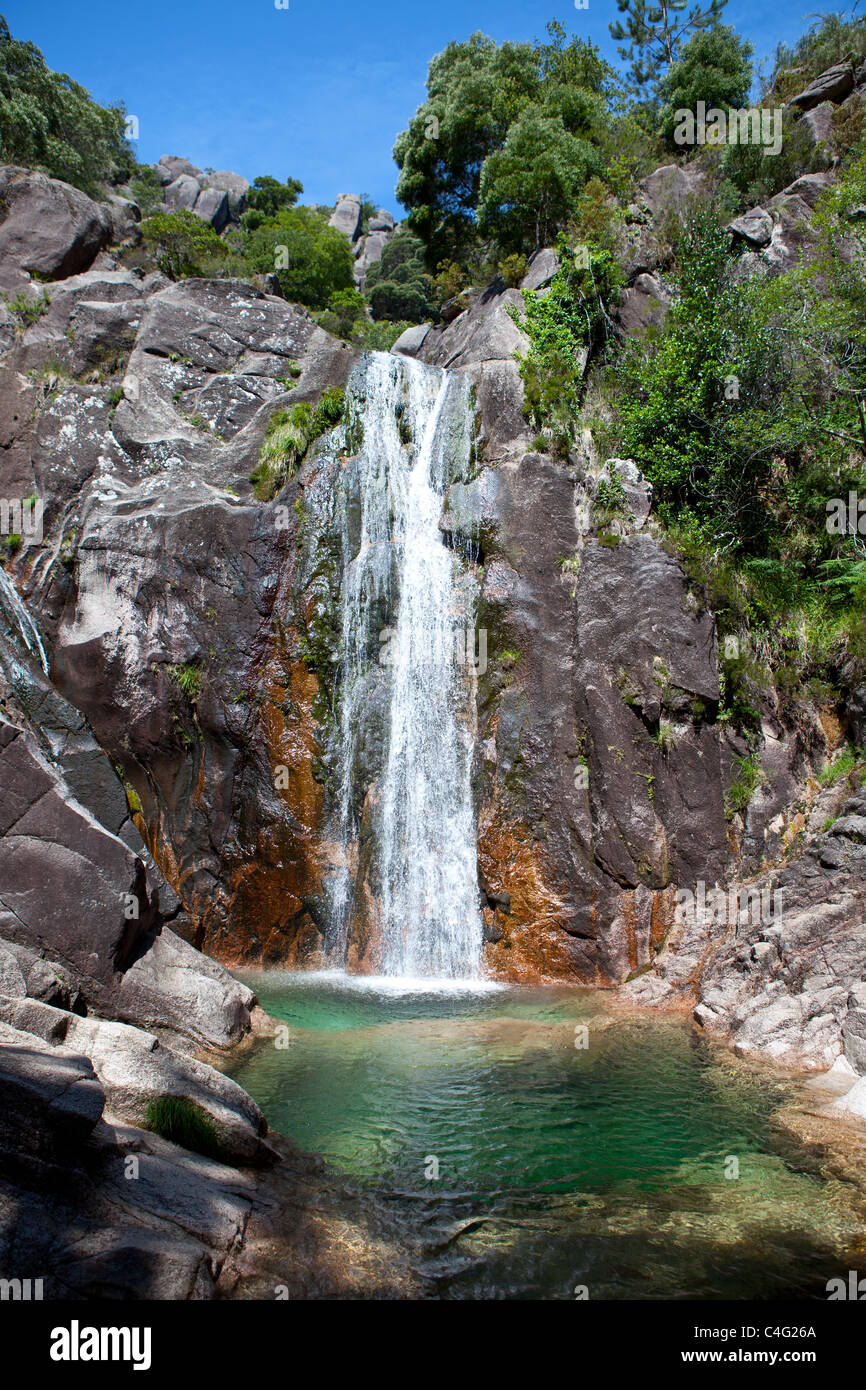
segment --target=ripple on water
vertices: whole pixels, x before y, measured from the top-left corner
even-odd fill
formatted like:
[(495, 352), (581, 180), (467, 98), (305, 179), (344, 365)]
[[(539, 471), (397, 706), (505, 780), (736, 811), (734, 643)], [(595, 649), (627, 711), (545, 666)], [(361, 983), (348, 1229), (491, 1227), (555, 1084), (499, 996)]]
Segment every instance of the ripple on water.
[(613, 1017), (595, 992), (556, 987), (519, 988), (479, 983), (393, 981), (328, 973), (302, 975), (268, 972), (247, 977), (268, 1013), (290, 1025), (289, 1047), (264, 1046), (240, 1061), (232, 1074), (260, 1103), (273, 1127), (326, 1159), (336, 1174), (368, 1198), (372, 1222), (411, 1251), (435, 1293), (452, 1297), (574, 1297), (574, 1286), (586, 1284), (592, 1297), (729, 1297), (823, 1296), (826, 1279), (847, 1267), (864, 1225), (858, 1188), (826, 1178), (814, 1153), (799, 1148), (773, 1121), (791, 1085), (719, 1050), (682, 1019)]

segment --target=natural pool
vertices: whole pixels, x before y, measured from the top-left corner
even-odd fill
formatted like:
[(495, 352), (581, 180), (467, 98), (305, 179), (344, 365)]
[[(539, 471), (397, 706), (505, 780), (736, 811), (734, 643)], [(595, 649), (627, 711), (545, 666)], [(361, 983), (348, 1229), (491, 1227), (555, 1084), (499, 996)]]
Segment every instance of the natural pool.
[(576, 1298), (582, 1286), (596, 1298), (824, 1298), (826, 1280), (859, 1265), (866, 1219), (860, 1188), (832, 1174), (819, 1149), (805, 1147), (778, 1118), (793, 1096), (792, 1083), (740, 1061), (703, 1037), (685, 1020), (614, 1015), (600, 994), (566, 988), (463, 987), (273, 972), (246, 976), (270, 1016), (288, 1025), (288, 1046), (266, 1044), (237, 1061), (230, 1074), (260, 1103), (274, 1129), (324, 1158), (332, 1174), (363, 1197), (377, 1225), (409, 1259), (433, 1298)]

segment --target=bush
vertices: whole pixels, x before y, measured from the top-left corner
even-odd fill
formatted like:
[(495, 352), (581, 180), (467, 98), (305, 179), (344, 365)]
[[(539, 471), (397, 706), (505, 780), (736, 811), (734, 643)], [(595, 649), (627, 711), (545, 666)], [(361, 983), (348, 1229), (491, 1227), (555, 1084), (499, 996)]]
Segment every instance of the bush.
[(438, 306), (433, 282), (425, 269), (423, 246), (419, 238), (409, 231), (402, 231), (397, 233), (385, 247), (380, 261), (369, 268), (366, 279), (366, 291), (374, 319), (418, 323), (435, 316)]
[(726, 110), (747, 105), (752, 79), (752, 45), (740, 39), (731, 27), (716, 24), (712, 29), (695, 32), (661, 83), (661, 93), (665, 103), (661, 121), (662, 132), (669, 145), (674, 148), (673, 135), (678, 110), (696, 111), (698, 101), (704, 101), (707, 107)]
[(291, 178), (282, 183), (270, 176), (259, 176), (254, 179), (247, 195), (247, 208), (242, 217), (242, 223), (249, 230), (254, 230), (286, 208), (293, 207), (303, 190), (303, 185), (298, 181)]
[(143, 218), (147, 218), (154, 214), (161, 205), (163, 197), (163, 187), (156, 169), (151, 166), (141, 165), (137, 170), (129, 185), (130, 194), (142, 213)]
[(343, 416), (345, 404), (345, 392), (339, 388), (327, 388), (316, 408), (306, 402), (299, 403), (290, 409), (277, 411), (269, 421), (257, 468), (250, 476), (256, 498), (261, 501), (271, 501), (292, 477), (313, 441), (339, 424)]
[(230, 251), (211, 226), (191, 212), (185, 210), (177, 213), (158, 213), (143, 222), (141, 228), (143, 240), (153, 253), (159, 267), (170, 279), (177, 280), (187, 277), (214, 275), (225, 271)]

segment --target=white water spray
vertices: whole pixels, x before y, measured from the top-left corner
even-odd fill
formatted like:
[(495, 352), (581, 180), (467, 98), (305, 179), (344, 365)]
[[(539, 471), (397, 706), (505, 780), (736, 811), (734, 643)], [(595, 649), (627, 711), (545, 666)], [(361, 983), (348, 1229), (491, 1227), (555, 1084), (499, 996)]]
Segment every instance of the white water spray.
[[(371, 661), (382, 660), (391, 672), (384, 766), (376, 793), (372, 856), (365, 869), (375, 887), (381, 920), (382, 972), (387, 976), (474, 978), (480, 973), (482, 930), (477, 889), (476, 832), (470, 782), (475, 730), (475, 671), (456, 657), (466, 649), (467, 601), (458, 559), (444, 544), (438, 525), (446, 484), (467, 471), (471, 445), (468, 385), (462, 377), (386, 354), (371, 354), (363, 386), (364, 445), (356, 465), (361, 535), (345, 520), (341, 663), (344, 682), (341, 715), (340, 776), (340, 833), (345, 849), (358, 838), (354, 809), (359, 801), (359, 755), (371, 685), (365, 677)], [(358, 866), (345, 865), (333, 882), (332, 911), (344, 940)]]

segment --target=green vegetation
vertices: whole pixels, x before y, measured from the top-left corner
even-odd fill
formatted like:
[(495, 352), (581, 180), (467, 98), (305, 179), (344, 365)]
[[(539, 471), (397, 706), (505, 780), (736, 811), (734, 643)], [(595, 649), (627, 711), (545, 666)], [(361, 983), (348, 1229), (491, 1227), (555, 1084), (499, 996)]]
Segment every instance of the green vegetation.
[(199, 1106), (185, 1097), (166, 1095), (149, 1101), (143, 1127), (170, 1142), (207, 1157), (218, 1159), (222, 1156), (222, 1147), (217, 1130), (210, 1116)]
[(679, 60), (674, 63), (660, 83), (660, 94), (665, 104), (661, 116), (661, 131), (672, 149), (676, 149), (672, 138), (676, 111), (683, 109), (696, 110), (698, 101), (703, 100), (708, 108), (729, 109), (747, 106), (752, 80), (752, 46), (740, 39), (733, 29), (721, 24), (709, 29), (698, 29), (683, 49)]
[(497, 44), (479, 32), (463, 43), (453, 42), (431, 62), (427, 84), (428, 97), (396, 142), (394, 157), (401, 171), (396, 195), (409, 210), (408, 226), (425, 244), (428, 268), (437, 268), (447, 260), (470, 255), (478, 266), (488, 257), (482, 241), (486, 233), (505, 252), (529, 251), (555, 234), (590, 175), (602, 167), (600, 143), (615, 84), (612, 73), (593, 45), (575, 37), (567, 43), (564, 27), (555, 21), (548, 25), (548, 43)]
[(659, 0), (658, 4), (645, 0), (617, 0), (618, 9), (625, 22), (616, 21), (609, 26), (611, 36), (617, 43), (620, 57), (629, 64), (628, 77), (643, 104), (651, 107), (661, 80), (676, 61), (686, 35), (699, 33), (718, 24), (727, 0), (712, 0), (704, 7), (699, 3), (688, 9), (685, 0)]
[(95, 103), (85, 89), (65, 74), (52, 72), (35, 43), (13, 39), (4, 16), (0, 16), (0, 133), (3, 161), (40, 171), (76, 186), (92, 196), (97, 196), (102, 182), (117, 183), (132, 172), (136, 163), (125, 137), (126, 115), (121, 106), (106, 108)]
[(316, 439), (339, 424), (343, 416), (345, 404), (345, 393), (341, 388), (327, 388), (316, 408), (306, 402), (297, 404), (289, 410), (276, 411), (269, 421), (257, 468), (250, 476), (256, 498), (261, 501), (269, 501), (277, 495), (294, 474), (310, 446)]
[(369, 268), (366, 279), (366, 289), (374, 319), (395, 322), (421, 322), (436, 315), (439, 303), (434, 282), (425, 270), (424, 247), (419, 238), (409, 231), (400, 230), (385, 247), (381, 260)]
[(851, 746), (840, 750), (834, 757), (818, 774), (818, 782), (824, 787), (834, 785), (846, 779), (856, 770), (866, 771), (866, 750)]
[(759, 757), (755, 754), (735, 759), (735, 776), (725, 795), (725, 811), (728, 819), (746, 810), (755, 792), (766, 781)]
[(22, 293), (11, 299), (7, 296), (2, 297), (18, 326), (22, 331), (36, 323), (46, 313), (50, 306), (50, 297), (46, 292), (34, 300), (26, 294)]
[(256, 272), (276, 274), (283, 294), (287, 299), (317, 309), (327, 309), (332, 294), (353, 288), (353, 258), (347, 238), (328, 225), (325, 217), (309, 208), (286, 206), (245, 233), (243, 239), (243, 251), (250, 268)]
[(193, 664), (177, 665), (171, 664), (167, 667), (168, 675), (193, 704), (200, 693), (202, 681), (202, 670)]
[(229, 255), (227, 246), (210, 225), (189, 210), (174, 213), (157, 213), (143, 222), (141, 229), (144, 242), (152, 252), (160, 269), (170, 278), (175, 279), (192, 276), (215, 276), (223, 272)]

